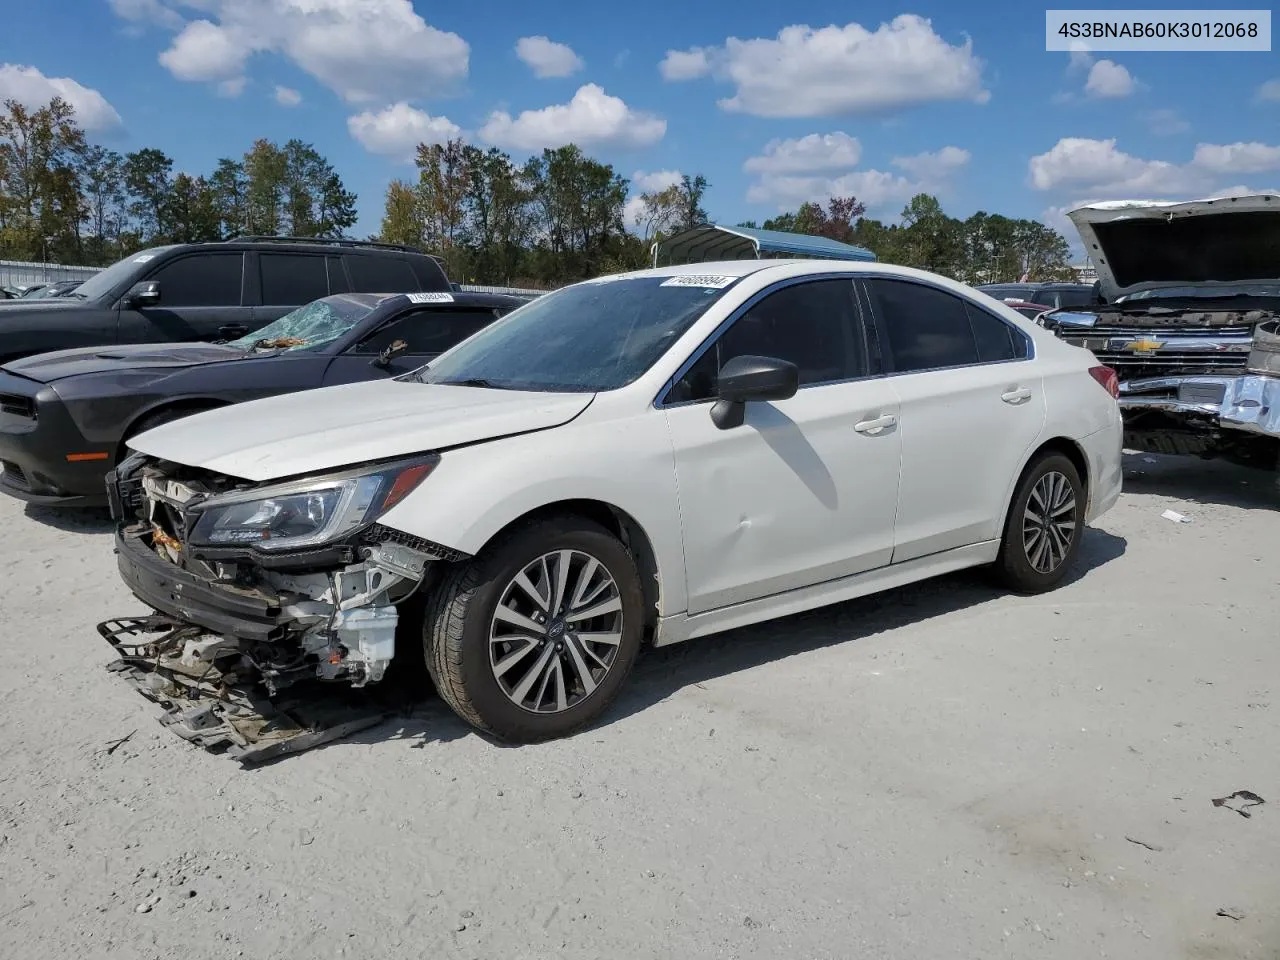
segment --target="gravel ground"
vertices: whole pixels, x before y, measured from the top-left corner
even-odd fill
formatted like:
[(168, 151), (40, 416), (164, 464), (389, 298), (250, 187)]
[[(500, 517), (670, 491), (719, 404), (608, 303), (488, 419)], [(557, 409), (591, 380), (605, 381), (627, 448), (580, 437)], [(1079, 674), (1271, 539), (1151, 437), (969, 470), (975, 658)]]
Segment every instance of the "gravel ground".
[[(4, 672), (0, 673), (0, 957), (224, 958), (627, 957), (826, 958), (1274, 958), (1280, 955), (1280, 549), (1280, 500), (1267, 477), (1221, 465), (1130, 456), (1126, 495), (1086, 538), (1078, 577), (1057, 592), (1037, 599), (997, 595), (976, 575), (963, 575), (647, 655), (604, 724), (570, 741), (506, 749), (473, 734), (433, 699), (399, 722), (253, 771), (186, 745), (158, 727), (155, 708), (103, 669), (112, 656), (92, 628), (100, 619), (143, 611), (117, 582), (106, 521), (0, 503)], [(1240, 814), (1212, 800), (1249, 789), (1270, 801)], [(1160, 517), (1167, 507), (1194, 518), (1184, 525)]]

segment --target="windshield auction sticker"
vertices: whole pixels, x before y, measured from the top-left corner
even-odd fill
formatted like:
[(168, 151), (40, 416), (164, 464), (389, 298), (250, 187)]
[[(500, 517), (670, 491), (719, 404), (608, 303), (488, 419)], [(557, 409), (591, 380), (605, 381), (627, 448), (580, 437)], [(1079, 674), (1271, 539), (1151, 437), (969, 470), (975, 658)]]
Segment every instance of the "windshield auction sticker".
[(1217, 51), (1240, 52), (1271, 52), (1271, 10), (1046, 10), (1046, 50), (1053, 52), (1162, 51), (1176, 52)]
[(688, 274), (670, 277), (659, 285), (663, 287), (690, 287), (720, 289), (729, 286), (737, 277), (714, 275)]

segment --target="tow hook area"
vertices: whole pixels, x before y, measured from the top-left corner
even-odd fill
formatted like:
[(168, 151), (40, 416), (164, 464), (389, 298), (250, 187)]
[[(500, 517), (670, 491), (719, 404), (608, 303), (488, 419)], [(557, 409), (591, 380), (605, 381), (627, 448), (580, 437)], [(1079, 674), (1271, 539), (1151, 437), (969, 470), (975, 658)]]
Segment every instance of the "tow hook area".
[(159, 615), (111, 620), (98, 624), (98, 630), (120, 657), (107, 668), (127, 681), (143, 696), (165, 709), (160, 722), (179, 737), (216, 753), (225, 753), (247, 766), (337, 740), (382, 722), (395, 712), (388, 703), (364, 691), (327, 685), (319, 692), (304, 685), (268, 699), (255, 681), (257, 670), (238, 645), (192, 625)]

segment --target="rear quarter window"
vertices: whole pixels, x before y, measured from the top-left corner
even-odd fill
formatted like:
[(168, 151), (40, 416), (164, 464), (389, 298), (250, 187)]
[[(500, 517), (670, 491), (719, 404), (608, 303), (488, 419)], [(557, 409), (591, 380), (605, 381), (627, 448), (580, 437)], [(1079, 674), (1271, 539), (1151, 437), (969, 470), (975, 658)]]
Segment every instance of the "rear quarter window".
[(393, 293), (418, 292), (420, 285), (412, 267), (406, 260), (387, 256), (349, 255), (345, 258), (351, 280), (352, 292), (365, 293)]

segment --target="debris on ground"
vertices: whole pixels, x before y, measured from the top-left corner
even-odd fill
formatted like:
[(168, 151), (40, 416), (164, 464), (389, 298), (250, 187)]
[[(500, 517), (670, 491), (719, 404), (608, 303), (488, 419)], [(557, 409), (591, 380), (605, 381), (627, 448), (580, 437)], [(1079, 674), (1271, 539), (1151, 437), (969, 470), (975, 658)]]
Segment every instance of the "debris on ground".
[(1125, 839), (1129, 842), (1138, 845), (1154, 852), (1160, 852), (1164, 849), (1161, 845), (1149, 843), (1131, 836), (1126, 835)]
[[(1239, 790), (1226, 797), (1211, 800), (1214, 807), (1224, 807), (1238, 813), (1244, 818), (1249, 818), (1253, 815), (1249, 812), (1249, 808), (1265, 804), (1265, 799), (1250, 790)], [(1231, 801), (1245, 801), (1241, 804), (1233, 806)]]
[(1192, 518), (1167, 508), (1161, 515), (1164, 519), (1177, 523), (1192, 523)]
[(111, 755), (120, 747), (126, 743), (136, 734), (137, 730), (135, 729), (123, 737), (111, 742), (104, 751), (107, 756)]
[(1215, 916), (1227, 918), (1238, 921), (1243, 920), (1246, 914), (1233, 908), (1219, 908)]

